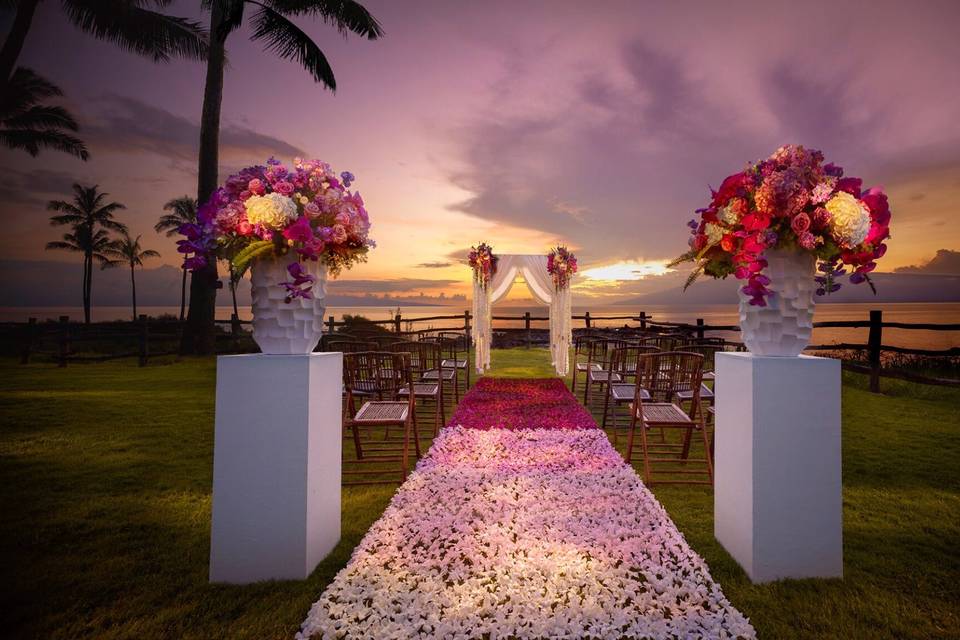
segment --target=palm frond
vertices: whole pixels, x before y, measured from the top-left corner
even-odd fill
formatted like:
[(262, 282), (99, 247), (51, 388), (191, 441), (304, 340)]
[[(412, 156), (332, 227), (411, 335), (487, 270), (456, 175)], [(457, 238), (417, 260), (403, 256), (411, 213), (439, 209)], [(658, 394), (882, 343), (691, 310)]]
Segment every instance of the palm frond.
[(84, 250), (76, 244), (68, 241), (52, 241), (46, 243), (45, 248), (48, 250), (64, 250), (76, 252), (81, 252)]
[(267, 240), (257, 241), (252, 243), (238, 253), (231, 262), (231, 270), (234, 278), (237, 279), (241, 278), (252, 261), (256, 258), (274, 249), (274, 242)]
[(673, 260), (667, 264), (667, 268), (672, 268), (684, 263), (695, 260), (698, 255), (698, 251), (692, 249), (678, 257)]
[(34, 130), (0, 130), (0, 145), (12, 149), (25, 151), (35, 158), (43, 148), (67, 153), (85, 161), (89, 158), (89, 153), (85, 145), (79, 138), (54, 129)]
[(310, 73), (317, 82), (321, 82), (332, 91), (336, 91), (336, 82), (333, 71), (323, 53), (310, 37), (284, 16), (264, 5), (253, 17), (254, 32), (252, 38), (256, 40), (263, 40), (266, 48), (282, 58), (297, 61)]
[(65, 129), (78, 132), (79, 125), (65, 108), (58, 106), (35, 105), (24, 111), (3, 120), (4, 128), (30, 130), (55, 129)]
[(128, 0), (61, 0), (66, 15), (74, 25), (98, 39), (114, 43), (122, 49), (151, 58), (158, 62), (165, 62), (174, 57), (205, 60), (209, 50), (208, 34), (199, 23), (182, 18), (170, 16), (144, 8), (141, 3)]
[(697, 266), (691, 273), (687, 278), (683, 287), (683, 291), (686, 291), (700, 276), (704, 270), (704, 264), (698, 264)]
[(8, 83), (6, 91), (0, 104), (0, 118), (4, 119), (22, 112), (46, 98), (63, 96), (60, 88), (36, 73), (31, 69), (19, 66), (13, 73)]
[(352, 0), (267, 0), (269, 5), (276, 11), (286, 15), (311, 15), (319, 18), (326, 23), (336, 27), (339, 32), (345, 35), (351, 32), (373, 40), (383, 36), (384, 32), (378, 21), (359, 3)]

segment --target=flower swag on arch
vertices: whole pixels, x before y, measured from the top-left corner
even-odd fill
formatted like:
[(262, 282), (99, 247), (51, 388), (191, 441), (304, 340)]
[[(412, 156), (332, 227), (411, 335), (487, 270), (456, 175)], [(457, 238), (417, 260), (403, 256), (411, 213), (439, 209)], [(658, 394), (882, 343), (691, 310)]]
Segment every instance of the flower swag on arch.
[(576, 257), (564, 247), (553, 248), (548, 255), (495, 255), (489, 245), (482, 243), (470, 250), (469, 263), (473, 270), (473, 301), (475, 364), (478, 373), (483, 373), (490, 368), (490, 350), (492, 339), (492, 305), (508, 294), (517, 276), (522, 275), (530, 292), (537, 301), (550, 307), (550, 340), (551, 358), (557, 375), (564, 376), (569, 372), (569, 349), (572, 342), (570, 277), (577, 271)]

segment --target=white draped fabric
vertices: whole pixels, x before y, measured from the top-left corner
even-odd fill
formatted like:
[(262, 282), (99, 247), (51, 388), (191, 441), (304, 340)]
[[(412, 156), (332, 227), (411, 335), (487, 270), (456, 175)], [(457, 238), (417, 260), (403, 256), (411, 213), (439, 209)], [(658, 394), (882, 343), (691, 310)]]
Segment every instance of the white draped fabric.
[(569, 369), (569, 349), (572, 341), (571, 318), (571, 295), (569, 287), (559, 292), (555, 289), (552, 277), (547, 271), (547, 257), (543, 255), (500, 255), (497, 271), (485, 291), (475, 280), (473, 302), (475, 358), (478, 373), (484, 373), (490, 366), (490, 347), (492, 335), (492, 305), (508, 294), (517, 276), (522, 275), (530, 291), (536, 300), (550, 307), (550, 345), (552, 362), (558, 375), (565, 376)]

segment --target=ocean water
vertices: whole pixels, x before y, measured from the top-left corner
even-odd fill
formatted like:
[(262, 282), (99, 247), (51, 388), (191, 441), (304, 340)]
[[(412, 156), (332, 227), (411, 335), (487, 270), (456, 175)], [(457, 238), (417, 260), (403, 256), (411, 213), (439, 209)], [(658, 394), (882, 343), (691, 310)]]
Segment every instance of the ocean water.
[[(960, 323), (960, 303), (830, 303), (818, 305), (815, 320), (866, 320), (871, 309), (882, 309), (884, 320), (908, 323)], [(573, 313), (577, 315), (589, 310), (593, 317), (608, 315), (638, 315), (642, 309), (654, 320), (693, 323), (700, 317), (709, 325), (736, 325), (738, 321), (737, 305), (651, 305), (643, 308), (628, 306), (573, 307)], [(960, 346), (960, 331), (935, 331), (886, 328), (883, 333), (883, 344), (914, 348), (943, 349)], [(76, 320), (82, 319), (82, 309), (78, 307), (0, 307), (0, 322), (20, 322), (34, 316), (41, 321), (66, 315)], [(828, 344), (837, 342), (866, 343), (867, 329), (819, 328), (814, 331), (813, 344)], [(398, 307), (329, 307), (326, 316), (360, 315), (373, 320), (393, 319)], [(452, 306), (400, 306), (400, 312), (403, 320), (441, 315), (462, 315), (465, 308)], [(130, 319), (130, 307), (94, 307), (92, 314), (94, 321), (109, 321)], [(532, 316), (547, 316), (547, 307), (538, 306), (494, 306), (494, 315), (521, 316), (528, 310)], [(137, 312), (155, 316), (166, 314), (178, 316), (179, 307), (140, 307)], [(404, 324), (404, 328), (438, 328), (463, 324), (456, 320)], [(494, 327), (523, 327), (523, 320), (495, 321)], [(231, 307), (217, 307), (217, 318), (230, 319)], [(593, 326), (623, 326), (627, 321), (598, 321)], [(251, 319), (248, 307), (240, 309), (241, 319)], [(547, 321), (532, 322), (533, 327), (548, 328)], [(574, 328), (584, 326), (581, 320), (574, 322)], [(735, 339), (737, 333), (722, 334)]]

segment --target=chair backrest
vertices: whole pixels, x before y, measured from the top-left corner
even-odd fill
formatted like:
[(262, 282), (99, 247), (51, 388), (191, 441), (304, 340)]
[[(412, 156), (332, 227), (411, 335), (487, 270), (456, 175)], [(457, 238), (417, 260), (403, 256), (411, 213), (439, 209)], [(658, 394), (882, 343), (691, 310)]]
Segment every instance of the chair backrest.
[(461, 355), (466, 353), (466, 350), (461, 347), (462, 343), (457, 337), (448, 337), (447, 335), (440, 334), (429, 336), (423, 336), (420, 341), (423, 342), (438, 345), (442, 357), (455, 360), (462, 359)]
[(618, 374), (624, 379), (636, 376), (636, 373), (640, 367), (640, 356), (645, 354), (657, 352), (657, 348), (653, 346), (631, 344), (614, 348), (610, 363), (610, 371)]
[(326, 342), (323, 350), (327, 352), (336, 352), (351, 353), (365, 351), (375, 351), (377, 347), (376, 343), (357, 340), (331, 340)]
[(394, 399), (401, 387), (409, 385), (412, 378), (409, 355), (402, 353), (371, 351), (344, 353), (344, 385), (348, 395), (356, 392), (374, 396), (378, 399)]
[(661, 351), (666, 352), (675, 351), (678, 345), (684, 341), (683, 335), (677, 334), (673, 334), (667, 333), (648, 336), (642, 339), (642, 344), (656, 347)]
[(445, 340), (452, 340), (458, 353), (467, 353), (470, 348), (469, 336), (464, 331), (441, 331), (438, 335)]
[(432, 370), (440, 370), (442, 359), (440, 345), (434, 342), (426, 341), (400, 341), (386, 346), (386, 351), (409, 354), (411, 374), (422, 374)]
[(628, 342), (620, 338), (611, 338), (606, 337), (594, 339), (589, 343), (587, 355), (587, 362), (591, 364), (599, 364), (605, 370), (609, 370), (614, 353), (616, 349), (629, 346)]
[(393, 350), (385, 348), (388, 346), (400, 342), (406, 342), (407, 338), (401, 335), (391, 333), (389, 334), (382, 334), (370, 337), (365, 339), (376, 343), (381, 348), (385, 350)]
[(705, 371), (713, 371), (715, 364), (715, 356), (717, 352), (725, 351), (727, 347), (725, 339), (720, 338), (709, 338), (692, 342), (681, 347), (678, 349), (686, 352), (697, 353), (704, 357), (703, 367)]
[(638, 387), (648, 391), (653, 402), (670, 402), (676, 393), (682, 391), (694, 391), (696, 400), (699, 396), (700, 387), (702, 380), (703, 355), (686, 352), (658, 352), (640, 355), (637, 376)]

